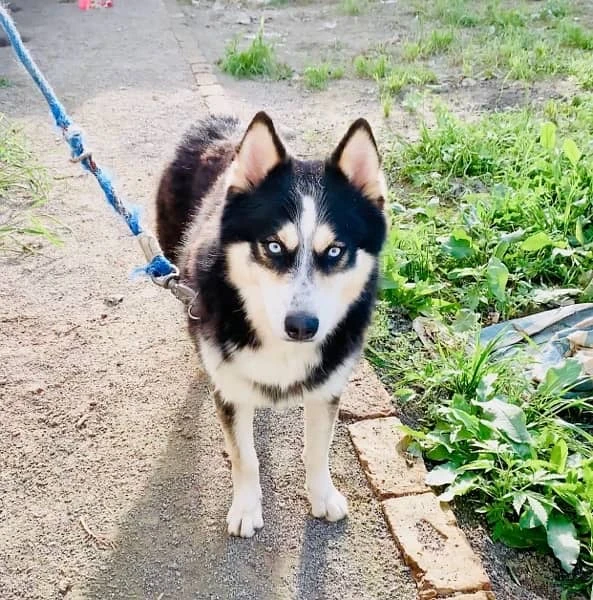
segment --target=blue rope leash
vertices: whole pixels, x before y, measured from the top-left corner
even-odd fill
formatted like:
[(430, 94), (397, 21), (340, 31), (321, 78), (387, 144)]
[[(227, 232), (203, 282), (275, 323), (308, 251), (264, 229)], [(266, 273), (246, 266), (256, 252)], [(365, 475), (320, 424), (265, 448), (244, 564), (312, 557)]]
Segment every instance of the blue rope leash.
[(94, 175), (103, 191), (107, 201), (112, 207), (125, 221), (133, 235), (136, 236), (149, 262), (146, 266), (136, 270), (150, 276), (155, 283), (168, 288), (181, 300), (189, 305), (189, 291), (176, 289), (181, 287), (178, 283), (178, 269), (163, 254), (155, 237), (141, 226), (139, 207), (126, 205), (118, 196), (108, 175), (95, 163), (90, 152), (85, 151), (82, 133), (75, 128), (63, 105), (61, 104), (52, 88), (39, 69), (26, 48), (16, 27), (6, 8), (0, 4), (0, 24), (4, 30), (18, 59), (34, 81), (46, 100), (57, 127), (62, 130), (63, 135), (70, 148), (72, 161), (81, 163), (82, 167)]

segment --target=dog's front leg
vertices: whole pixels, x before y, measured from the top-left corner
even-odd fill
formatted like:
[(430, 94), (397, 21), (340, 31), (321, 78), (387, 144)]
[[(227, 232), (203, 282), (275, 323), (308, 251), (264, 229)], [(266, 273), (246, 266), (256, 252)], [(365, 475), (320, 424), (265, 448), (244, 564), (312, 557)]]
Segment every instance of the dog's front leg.
[(311, 505), (312, 513), (315, 517), (325, 518), (330, 521), (337, 521), (347, 516), (348, 508), (346, 499), (334, 486), (330, 475), (329, 462), (329, 450), (333, 436), (334, 424), (337, 416), (339, 400), (333, 399), (329, 401), (323, 400), (305, 400), (305, 434), (303, 458), (306, 469), (306, 488)]
[(228, 403), (216, 392), (215, 399), (218, 416), (223, 430), (227, 451), (231, 461), (232, 469), (233, 499), (227, 516), (228, 534), (244, 537), (252, 537), (257, 529), (261, 528), (263, 524), (261, 501), (262, 495), (259, 477), (259, 464), (254, 445), (253, 432), (253, 426), (254, 408), (249, 405)]

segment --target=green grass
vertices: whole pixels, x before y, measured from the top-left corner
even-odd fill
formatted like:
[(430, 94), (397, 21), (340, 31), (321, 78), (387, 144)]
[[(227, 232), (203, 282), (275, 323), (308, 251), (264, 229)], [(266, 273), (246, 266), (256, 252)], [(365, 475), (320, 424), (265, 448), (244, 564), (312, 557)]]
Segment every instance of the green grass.
[(308, 89), (317, 90), (326, 89), (330, 80), (341, 79), (344, 75), (344, 68), (340, 66), (335, 66), (328, 63), (320, 63), (320, 64), (307, 66), (303, 73), (303, 80), (304, 84)]
[(435, 311), (450, 315), (463, 307), (485, 315), (495, 312), (505, 318), (516, 316), (534, 308), (533, 293), (537, 288), (547, 286), (578, 287), (582, 289), (582, 301), (591, 298), (590, 285), (593, 275), (593, 224), (588, 199), (592, 178), (593, 160), (587, 152), (593, 132), (593, 96), (584, 96), (579, 103), (551, 103), (547, 108), (557, 121), (557, 125), (547, 121), (546, 115), (530, 108), (486, 116), (476, 123), (463, 123), (445, 112), (439, 113), (436, 128), (423, 127), (418, 141), (403, 143), (384, 157), (391, 178), (404, 182), (412, 192), (411, 208), (393, 217), (395, 222), (385, 255), (385, 295), (393, 304), (406, 307), (413, 314)]
[(32, 250), (33, 246), (30, 242), (32, 237), (43, 237), (55, 243), (59, 241), (46, 219), (38, 211), (47, 198), (48, 186), (48, 177), (44, 168), (40, 166), (29, 149), (23, 135), (0, 112), (0, 252), (19, 252)]
[(396, 205), (382, 263), (382, 311), (405, 309), (410, 316), (427, 315), (439, 324), (433, 353), (413, 343), (413, 338), (393, 340), (383, 322), (373, 334), (367, 354), (394, 386), (403, 406), (420, 414), (420, 429), (406, 431), (413, 442), (408, 450), (422, 453), (440, 465), (431, 471), (428, 481), (441, 490), (443, 502), (466, 496), (491, 527), (493, 538), (514, 547), (548, 549), (572, 577), (567, 585), (590, 592), (593, 581), (593, 436), (589, 433), (593, 411), (591, 399), (564, 395), (582, 371), (579, 364), (568, 362), (537, 385), (523, 377), (522, 357), (493, 360), (493, 347), (471, 344), (458, 333), (499, 318), (503, 320), (542, 309), (534, 292), (541, 288), (574, 288), (581, 291), (577, 301), (589, 301), (593, 295), (593, 227), (590, 192), (593, 181), (593, 158), (589, 155), (593, 136), (593, 95), (585, 94), (564, 102), (550, 101), (545, 105), (486, 115), (474, 123), (465, 123), (441, 109), (434, 128), (423, 127), (418, 140), (401, 142), (385, 155), (385, 165), (391, 179), (406, 187), (407, 207)]
[(394, 65), (391, 56), (381, 53), (374, 56), (357, 56), (354, 60), (354, 70), (357, 77), (373, 79), (378, 82), (380, 95), (385, 109), (386, 97), (392, 97), (408, 87), (419, 87), (437, 81), (436, 73), (430, 69), (420, 64)]
[(437, 0), (429, 5), (431, 12), (428, 16), (441, 22), (446, 25), (458, 27), (474, 27), (478, 25), (480, 21), (479, 17), (473, 10), (472, 3), (467, 2), (467, 0)]
[(354, 60), (354, 67), (356, 75), (361, 78), (368, 78), (378, 80), (384, 79), (392, 69), (391, 57), (382, 53), (375, 56), (369, 57), (361, 55), (356, 57)]
[(367, 9), (369, 4), (368, 0), (342, 0), (339, 7), (340, 11), (344, 14), (350, 16), (358, 16), (364, 13)]
[(237, 40), (234, 40), (227, 45), (224, 57), (218, 62), (222, 70), (237, 78), (257, 78), (284, 79), (290, 77), (292, 70), (284, 63), (278, 61), (273, 46), (264, 39), (263, 20), (256, 36), (248, 47), (244, 49), (239, 49)]
[(393, 95), (397, 94), (409, 86), (421, 86), (437, 82), (436, 74), (431, 70), (425, 67), (418, 65), (409, 65), (407, 66), (398, 66), (392, 68), (387, 76), (380, 82), (382, 91)]
[(494, 37), (486, 33), (478, 37), (466, 47), (463, 53), (463, 61), (470, 72), (490, 77), (494, 76), (517, 80), (531, 81), (540, 78), (568, 72), (571, 58), (569, 53), (562, 51), (557, 42), (548, 39), (528, 30), (520, 29), (515, 29)]
[[(501, 1), (475, 2), (469, 0), (433, 1), (424, 0), (415, 2), (423, 27), (428, 23), (436, 27), (431, 34), (403, 43), (402, 58), (410, 62), (425, 60), (436, 54), (442, 54), (460, 45), (463, 49), (461, 54), (450, 52), (452, 67), (462, 65), (463, 75), (479, 78), (499, 78), (511, 80), (530, 81), (556, 76), (565, 76), (573, 73), (575, 61), (591, 61), (593, 48), (593, 31), (575, 23), (573, 19), (573, 12), (580, 9), (563, 0), (533, 3), (516, 3), (516, 6)], [(584, 89), (589, 83), (589, 78), (579, 77), (585, 81)]]
[[(430, 471), (427, 482), (438, 489), (441, 501), (450, 502), (463, 496), (490, 525), (493, 539), (517, 548), (548, 548), (567, 573), (573, 573), (578, 563), (578, 577), (568, 581), (573, 588), (590, 588), (593, 577), (593, 437), (588, 431), (593, 409), (588, 399), (567, 397), (565, 393), (575, 384), (581, 373), (581, 366), (575, 361), (567, 361), (563, 367), (551, 369), (543, 382), (535, 385), (518, 373), (517, 359), (493, 359), (494, 343), (483, 346), (474, 342), (468, 352), (459, 348), (468, 346), (450, 337), (445, 341), (437, 340), (436, 352), (421, 364), (415, 380), (419, 393), (431, 398), (425, 408), (426, 417), (422, 429), (403, 428), (409, 439), (408, 453), (424, 455), (438, 465)], [(383, 354), (383, 361), (397, 369), (396, 352)], [(409, 397), (411, 392), (405, 391), (401, 396)]]
[(0, 76), (0, 89), (3, 88), (7, 88), (11, 86), (12, 85), (10, 80), (8, 78)]
[(409, 42), (404, 44), (402, 53), (404, 60), (413, 61), (419, 59), (424, 59), (434, 55), (443, 53), (449, 50), (455, 39), (454, 31), (448, 30), (434, 30), (427, 36), (423, 36), (416, 42)]
[(525, 13), (517, 9), (504, 9), (497, 3), (491, 3), (486, 6), (485, 14), (482, 20), (483, 25), (494, 27), (497, 31), (502, 31), (525, 27), (528, 17)]
[(575, 48), (583, 50), (593, 50), (593, 32), (585, 29), (573, 23), (565, 23), (561, 29), (560, 34), (560, 40), (561, 44), (570, 48)]
[[(388, 48), (354, 59), (356, 76), (377, 80), (384, 115), (389, 116), (395, 95), (401, 95), (399, 105), (412, 111), (427, 93), (417, 89), (437, 79), (429, 67), (449, 61), (452, 72), (459, 67), (477, 80), (497, 78), (502, 89), (512, 80), (530, 82), (571, 77), (582, 90), (570, 100), (550, 100), (469, 119), (456, 117), (441, 106), (413, 140), (392, 139), (385, 145), (383, 163), (392, 187), (390, 228), (382, 259), (380, 300), (366, 353), (393, 390), (397, 402), (417, 429), (407, 429), (411, 454), (422, 453), (436, 466), (428, 477), (446, 501), (464, 500), (487, 520), (493, 538), (513, 547), (533, 548), (553, 554), (568, 575), (563, 586), (591, 594), (593, 583), (593, 405), (590, 398), (565, 396), (581, 369), (570, 361), (537, 384), (521, 374), (528, 372), (525, 355), (503, 360), (494, 356), (492, 347), (480, 347), (473, 335), (482, 326), (551, 308), (549, 293), (570, 288), (573, 302), (593, 302), (593, 92), (593, 37), (593, 32), (586, 27), (581, 4), (558, 0), (530, 2), (451, 0), (415, 0), (421, 35), (391, 52)], [(427, 318), (433, 346), (428, 350), (414, 332), (396, 333), (402, 315)]]
[(386, 119), (390, 117), (393, 106), (393, 97), (389, 94), (383, 94), (381, 97), (381, 103), (383, 115)]
[(590, 60), (582, 59), (575, 59), (571, 66), (571, 73), (575, 78), (580, 88), (589, 91), (593, 91), (593, 68)]

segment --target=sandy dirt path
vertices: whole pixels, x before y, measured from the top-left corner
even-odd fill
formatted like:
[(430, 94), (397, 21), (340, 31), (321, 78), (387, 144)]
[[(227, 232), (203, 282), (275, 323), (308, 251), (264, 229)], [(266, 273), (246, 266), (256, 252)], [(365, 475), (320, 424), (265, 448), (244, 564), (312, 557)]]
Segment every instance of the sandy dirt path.
[[(0, 91), (0, 110), (23, 125), (41, 162), (51, 170), (52, 192), (46, 211), (63, 224), (61, 248), (45, 244), (37, 256), (3, 259), (0, 294), (0, 599), (105, 598), (396, 599), (415, 599), (414, 585), (395, 548), (361, 472), (344, 427), (339, 425), (333, 450), (334, 476), (351, 503), (351, 517), (344, 523), (330, 525), (310, 518), (303, 490), (304, 473), (300, 460), (302, 425), (300, 408), (284, 413), (262, 411), (257, 418), (258, 446), (263, 475), (265, 529), (253, 540), (228, 539), (223, 521), (230, 498), (230, 474), (222, 455), (222, 440), (206, 381), (185, 332), (182, 312), (176, 301), (147, 282), (130, 280), (130, 272), (143, 261), (138, 248), (116, 217), (107, 209), (94, 180), (66, 161), (66, 147), (53, 130), (44, 103), (7, 48), (0, 48), (0, 70), (14, 85)], [(206, 110), (170, 26), (176, 16), (159, 0), (128, 0), (111, 9), (81, 13), (72, 2), (21, 0), (18, 23), (39, 63), (79, 125), (83, 127), (99, 161), (117, 176), (118, 187), (129, 199), (145, 206), (148, 220), (152, 220), (152, 200), (160, 171), (185, 127)], [(78, 520), (82, 517), (91, 529), (117, 544), (116, 550), (98, 548), (87, 538)]]

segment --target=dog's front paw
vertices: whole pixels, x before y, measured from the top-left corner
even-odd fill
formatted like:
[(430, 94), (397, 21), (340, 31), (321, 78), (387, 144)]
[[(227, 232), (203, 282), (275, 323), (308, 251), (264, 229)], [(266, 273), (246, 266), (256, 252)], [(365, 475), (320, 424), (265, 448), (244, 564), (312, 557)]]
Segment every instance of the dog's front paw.
[(261, 500), (260, 494), (253, 494), (243, 493), (235, 496), (227, 516), (228, 533), (231, 535), (249, 538), (255, 534), (255, 531), (263, 527), (263, 522)]
[(348, 504), (346, 498), (331, 484), (321, 489), (310, 489), (308, 493), (313, 516), (317, 518), (324, 518), (331, 522), (338, 521), (347, 516), (348, 512)]

